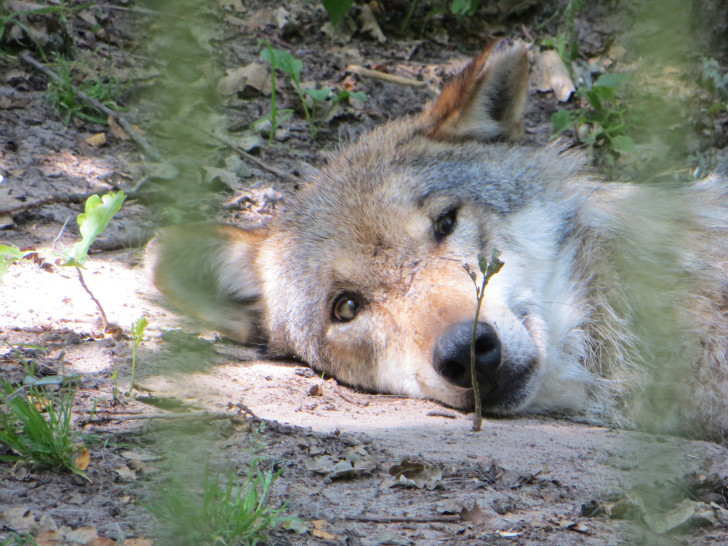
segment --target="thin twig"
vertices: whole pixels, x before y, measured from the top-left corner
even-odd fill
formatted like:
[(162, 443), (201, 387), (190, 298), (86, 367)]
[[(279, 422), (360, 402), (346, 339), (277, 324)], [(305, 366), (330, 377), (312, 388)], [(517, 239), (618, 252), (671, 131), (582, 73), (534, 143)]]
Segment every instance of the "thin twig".
[(297, 183), (301, 181), (296, 177), (282, 171), (272, 166), (267, 164), (246, 151), (234, 142), (231, 140), (207, 130), (201, 129), (197, 129), (205, 134), (215, 139), (229, 147), (245, 159), (255, 164), (261, 168), (273, 174), (290, 182)]
[(367, 522), (378, 523), (459, 523), (463, 521), (462, 515), (441, 515), (439, 516), (428, 516), (424, 517), (418, 516), (345, 516), (338, 518), (347, 521)]
[(204, 412), (196, 412), (192, 413), (170, 413), (148, 414), (124, 414), (126, 415), (97, 413), (95, 417), (100, 418), (119, 421), (142, 420), (160, 419), (177, 420), (207, 420), (230, 419), (235, 418), (235, 415), (219, 414)]
[[(161, 161), (161, 156), (152, 145), (147, 142), (147, 140), (134, 130), (130, 123), (121, 115), (87, 94), (73, 86), (69, 84), (68, 85), (77, 97), (90, 104), (103, 113), (115, 119), (124, 130), (142, 149), (148, 157), (156, 161)], [(32, 57), (29, 52), (25, 52), (18, 57), (23, 62), (31, 66), (40, 71), (55, 81), (64, 83), (62, 79), (54, 72)]]
[(428, 84), (424, 81), (421, 81), (402, 77), (366, 68), (360, 65), (353, 64), (346, 67), (346, 71), (362, 76), (381, 80), (402, 85), (407, 85), (415, 87), (422, 87)]
[(105, 332), (108, 326), (108, 322), (107, 317), (101, 304), (94, 295), (88, 287), (85, 282), (80, 267), (75, 267), (77, 272), (82, 286), (89, 295), (96, 305), (100, 312), (102, 318), (103, 324), (103, 331)]

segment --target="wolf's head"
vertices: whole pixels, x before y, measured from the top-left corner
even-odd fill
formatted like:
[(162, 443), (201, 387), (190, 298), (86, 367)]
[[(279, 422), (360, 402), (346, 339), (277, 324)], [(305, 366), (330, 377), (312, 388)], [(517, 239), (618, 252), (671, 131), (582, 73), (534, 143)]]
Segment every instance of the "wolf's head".
[(522, 44), (501, 42), (477, 57), (444, 90), (438, 101), (418, 116), (384, 125), (344, 150), (289, 202), (286, 211), (263, 229), (247, 231), (227, 226), (168, 228), (156, 240), (155, 284), (175, 303), (225, 333), (242, 340), (264, 339), (277, 351), (295, 355), (347, 384), (375, 391), (427, 397), (461, 409), (471, 406), (470, 349), (476, 305), (475, 286), (465, 266), (477, 272), (479, 253), (489, 256), (497, 248), (505, 265), (486, 287), (476, 337), (475, 354), (484, 407), (492, 413), (507, 413), (527, 407), (572, 407), (582, 402), (584, 386), (563, 389), (566, 380), (581, 384), (579, 325), (588, 311), (580, 307), (580, 287), (573, 284), (575, 255), (581, 251), (569, 227), (579, 209), (579, 197), (564, 190), (564, 184), (581, 168), (577, 159), (561, 157), (555, 150), (538, 151), (515, 143), (522, 134), (528, 71), (527, 52)]

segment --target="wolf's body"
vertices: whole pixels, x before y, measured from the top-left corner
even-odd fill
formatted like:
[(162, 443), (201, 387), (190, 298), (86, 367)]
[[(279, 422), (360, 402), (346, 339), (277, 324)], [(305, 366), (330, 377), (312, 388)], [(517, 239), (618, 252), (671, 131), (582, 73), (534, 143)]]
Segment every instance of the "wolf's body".
[(487, 285), (478, 327), (477, 362), (482, 402), (488, 413), (558, 412), (611, 422), (631, 423), (682, 433), (721, 437), (728, 427), (728, 180), (715, 176), (681, 187), (601, 183), (585, 173), (583, 157), (554, 148), (536, 149), (519, 145), (527, 83), (527, 58), (523, 45), (502, 43), (474, 60), (422, 115), (382, 126), (336, 155), (318, 177), (289, 201), (288, 210), (263, 229), (246, 231), (228, 226), (166, 229), (156, 241), (155, 281), (174, 303), (223, 332), (242, 340), (265, 339), (274, 351), (295, 355), (343, 382), (369, 390), (431, 398), (457, 408), (473, 407), (469, 353), (476, 302), (474, 285), (463, 264), (476, 271), (479, 255), (499, 250), (505, 266)]

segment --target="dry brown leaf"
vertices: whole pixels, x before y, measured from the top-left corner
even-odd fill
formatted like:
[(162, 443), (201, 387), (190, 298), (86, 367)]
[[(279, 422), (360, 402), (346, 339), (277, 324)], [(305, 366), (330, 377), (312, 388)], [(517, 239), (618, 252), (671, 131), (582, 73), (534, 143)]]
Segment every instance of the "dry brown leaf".
[(90, 454), (88, 448), (83, 448), (83, 449), (79, 456), (75, 459), (74, 463), (76, 467), (82, 471), (86, 470), (90, 462)]
[(392, 466), (389, 471), (393, 478), (384, 481), (381, 487), (385, 488), (397, 485), (408, 487), (426, 488), (431, 490), (438, 486), (438, 482), (442, 479), (442, 469), (435, 465), (429, 465), (425, 463), (405, 459), (398, 465)]
[(225, 71), (226, 75), (219, 80), (217, 86), (217, 92), (223, 96), (230, 96), (243, 91), (247, 87), (252, 88), (264, 95), (268, 95), (271, 90), (271, 83), (268, 68), (265, 64), (255, 62), (245, 66)]
[(34, 537), (35, 543), (39, 546), (56, 546), (63, 543), (64, 538), (62, 533), (58, 530), (51, 530), (47, 531), (44, 531)]
[(114, 469), (118, 476), (118, 481), (122, 483), (130, 483), (136, 481), (137, 477), (136, 472), (131, 469), (126, 465), (122, 465), (119, 467)]
[(93, 147), (97, 148), (102, 146), (106, 144), (106, 137), (105, 133), (101, 132), (90, 136), (85, 139), (86, 143)]
[(28, 507), (24, 506), (14, 506), (0, 512), (0, 522), (6, 527), (18, 533), (27, 532), (35, 522), (35, 517)]
[(312, 536), (326, 540), (337, 540), (339, 539), (338, 535), (333, 534), (328, 532), (316, 529), (315, 529), (311, 531)]
[(107, 119), (112, 135), (120, 140), (128, 141), (131, 138), (126, 132), (118, 123), (115, 116), (108, 116)]
[(484, 520), (484, 516), (477, 502), (475, 502), (472, 509), (468, 509), (464, 507), (460, 512), (460, 515), (463, 521), (469, 522), (474, 525), (478, 525), (482, 524)]
[(361, 33), (369, 33), (374, 38), (381, 43), (386, 41), (386, 38), (377, 22), (373, 12), (369, 5), (362, 5), (359, 17), (361, 26)]
[(327, 540), (339, 540), (338, 536), (332, 533), (325, 531), (324, 528), (328, 526), (328, 522), (325, 520), (314, 520), (311, 522), (314, 528), (311, 530), (311, 534), (317, 538), (321, 538)]

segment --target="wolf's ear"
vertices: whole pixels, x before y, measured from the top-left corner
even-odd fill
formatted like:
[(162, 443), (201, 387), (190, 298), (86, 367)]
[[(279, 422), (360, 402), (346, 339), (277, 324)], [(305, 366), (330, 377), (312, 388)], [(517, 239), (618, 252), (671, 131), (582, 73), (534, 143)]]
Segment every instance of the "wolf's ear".
[(243, 342), (264, 341), (265, 336), (261, 329), (260, 288), (261, 284), (255, 261), (258, 249), (266, 236), (266, 229), (244, 230), (236, 227), (223, 225), (192, 225), (188, 226), (173, 226), (162, 229), (147, 248), (146, 265), (151, 272), (154, 283), (170, 302), (184, 313), (233, 338)]
[(447, 140), (464, 140), (471, 139), (485, 141), (521, 138), (523, 133), (524, 109), (528, 86), (528, 62), (526, 48), (521, 42), (512, 42), (503, 40), (490, 47), (468, 64), (464, 70), (445, 87), (436, 103), (423, 113), (423, 117), (428, 127), (428, 135), (433, 138)]

